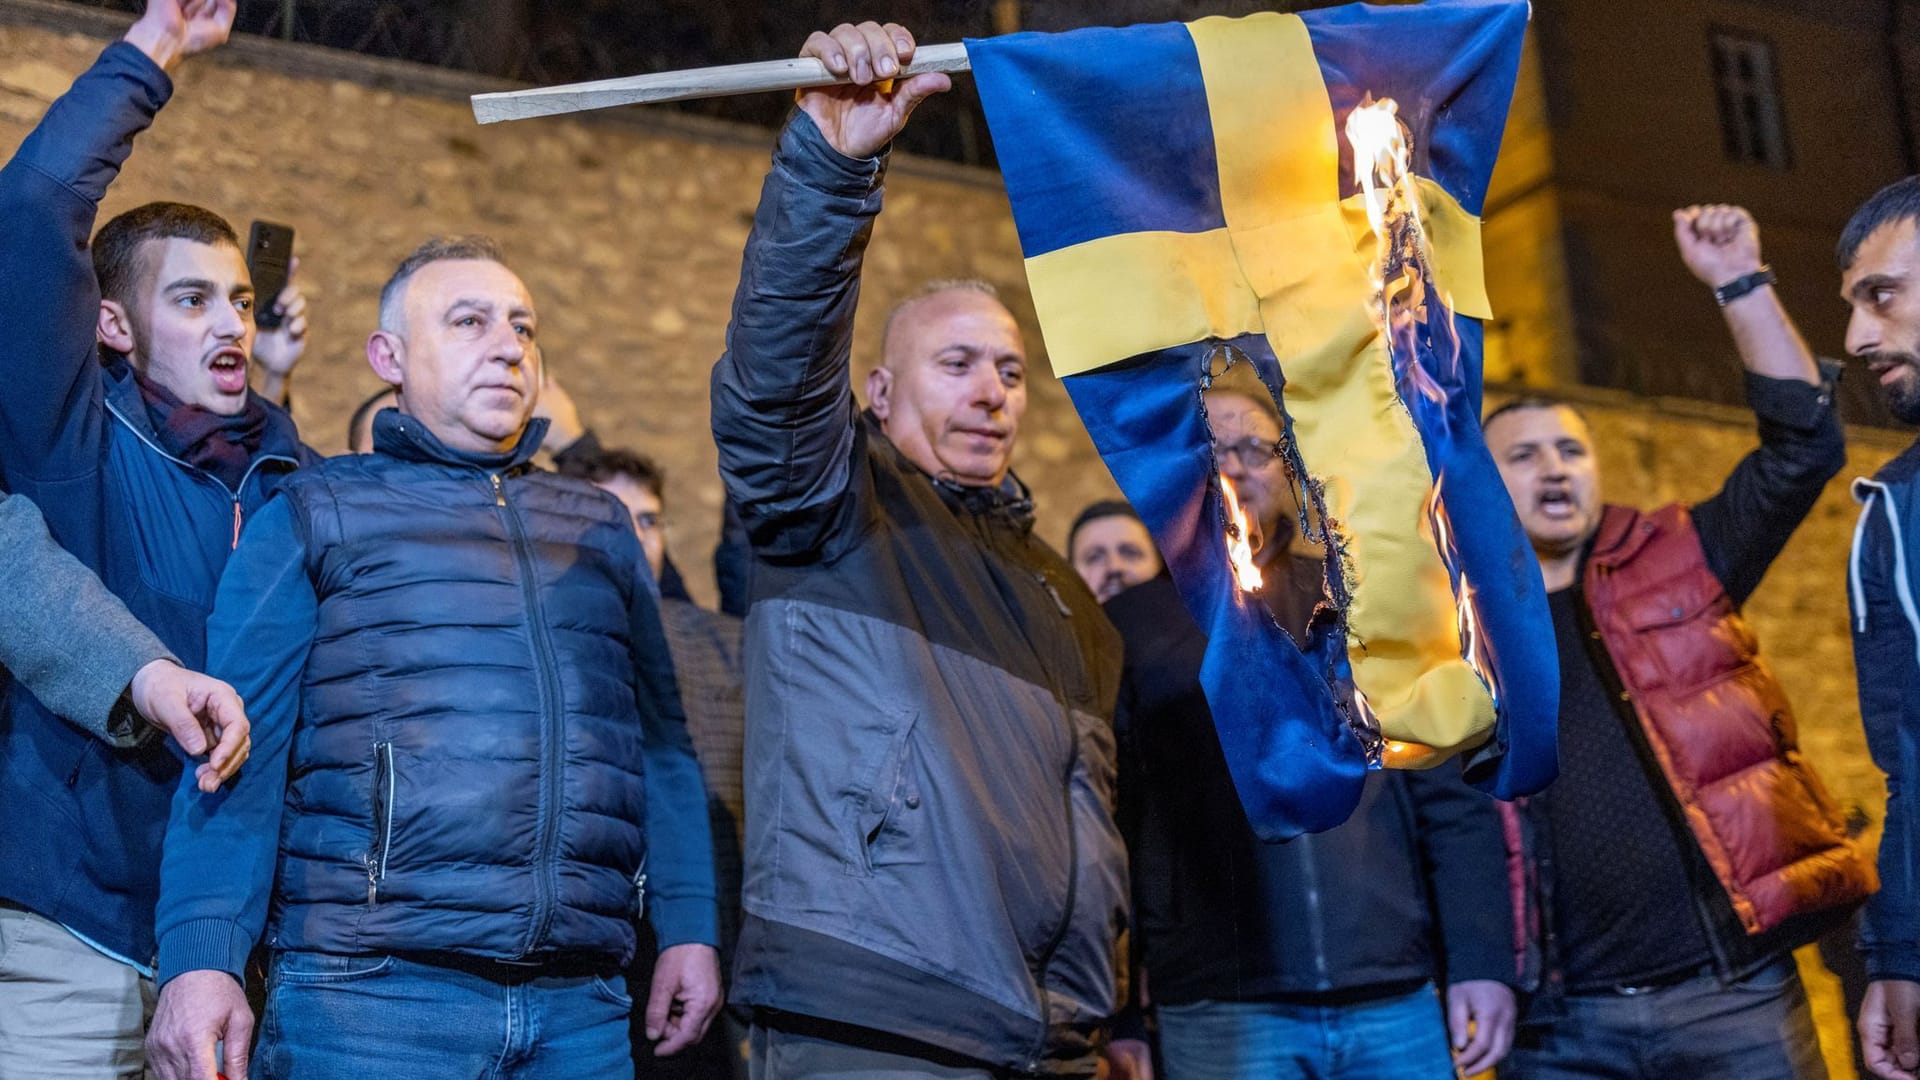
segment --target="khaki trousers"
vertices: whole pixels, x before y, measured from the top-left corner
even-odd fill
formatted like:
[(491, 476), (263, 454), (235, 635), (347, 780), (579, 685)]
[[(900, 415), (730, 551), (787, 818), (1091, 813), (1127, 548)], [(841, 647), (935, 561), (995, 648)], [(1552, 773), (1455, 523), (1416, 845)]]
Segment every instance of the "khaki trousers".
[(143, 1040), (154, 1009), (156, 991), (152, 980), (95, 950), (57, 923), (0, 901), (0, 1080), (139, 1080), (146, 1075)]

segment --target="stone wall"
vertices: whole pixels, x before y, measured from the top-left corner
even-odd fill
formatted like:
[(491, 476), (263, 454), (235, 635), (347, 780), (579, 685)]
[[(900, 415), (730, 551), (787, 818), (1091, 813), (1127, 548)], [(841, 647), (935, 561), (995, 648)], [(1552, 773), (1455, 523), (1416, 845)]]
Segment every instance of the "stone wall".
[[(668, 469), (672, 545), (699, 598), (711, 599), (710, 552), (721, 498), (707, 422), (707, 373), (720, 348), (739, 261), (772, 135), (658, 114), (475, 126), (460, 94), (489, 86), (447, 74), (256, 40), (184, 69), (176, 98), (145, 137), (105, 208), (108, 214), (149, 199), (185, 199), (211, 206), (241, 226), (256, 216), (294, 224), (314, 312), (312, 353), (297, 377), (295, 412), (310, 441), (325, 452), (342, 449), (347, 412), (378, 385), (362, 358), (380, 284), (396, 260), (427, 234), (485, 230), (500, 239), (537, 296), (550, 364), (580, 400), (589, 422), (610, 442), (639, 446)], [(906, 159), (897, 162), (869, 261), (855, 356), (872, 357), (888, 303), (930, 277), (979, 276), (997, 284), (1029, 331), (1035, 378), (1017, 466), (1039, 497), (1042, 533), (1057, 545), (1077, 508), (1115, 491), (1056, 381), (1047, 374), (1003, 193), (992, 175)], [(1906, 440), (1889, 432), (1855, 431), (1851, 460), (1748, 607), (1798, 707), (1804, 745), (1840, 798), (1877, 820), (1882, 788), (1859, 735), (1842, 579), (1854, 513), (1843, 479), (1873, 470)], [(1646, 504), (1708, 496), (1753, 440), (1750, 418), (1736, 410), (1577, 391), (1599, 438), (1609, 498)], [(0, 0), (0, 154), (10, 154), (45, 108), (115, 32), (113, 17), (31, 0)]]

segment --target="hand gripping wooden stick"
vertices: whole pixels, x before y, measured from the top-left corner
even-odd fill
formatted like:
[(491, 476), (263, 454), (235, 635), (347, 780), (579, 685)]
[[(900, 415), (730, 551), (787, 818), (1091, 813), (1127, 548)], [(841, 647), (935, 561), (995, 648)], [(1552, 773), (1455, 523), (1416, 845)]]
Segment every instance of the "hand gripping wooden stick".
[[(771, 91), (789, 91), (849, 82), (849, 78), (831, 73), (821, 62), (809, 56), (790, 59), (692, 69), (516, 91), (472, 95), (471, 102), (477, 121), (482, 124), (563, 114), (629, 104), (666, 102)], [(971, 71), (964, 45), (955, 43), (920, 46), (899, 78), (930, 72), (960, 72)]]

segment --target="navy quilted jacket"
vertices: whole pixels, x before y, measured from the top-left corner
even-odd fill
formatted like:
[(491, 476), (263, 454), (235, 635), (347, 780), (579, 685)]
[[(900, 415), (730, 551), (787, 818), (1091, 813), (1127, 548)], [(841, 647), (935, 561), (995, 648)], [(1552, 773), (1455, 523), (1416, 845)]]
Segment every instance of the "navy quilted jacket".
[(161, 978), (202, 967), (238, 972), (272, 902), (270, 946), (339, 954), (443, 952), (514, 961), (573, 956), (624, 964), (634, 949), (633, 921), (646, 897), (662, 945), (715, 941), (712, 859), (704, 796), (638, 543), (616, 501), (587, 484), (530, 467), (538, 430), (523, 435), (521, 453), (487, 456), (449, 450), (418, 422), (389, 409), (375, 420), (376, 454), (336, 458), (297, 477), (255, 523), (223, 581), (210, 627), (210, 670), (234, 683), (254, 714), (254, 756), (235, 786), (209, 797), (183, 780), (168, 831), (159, 916)]

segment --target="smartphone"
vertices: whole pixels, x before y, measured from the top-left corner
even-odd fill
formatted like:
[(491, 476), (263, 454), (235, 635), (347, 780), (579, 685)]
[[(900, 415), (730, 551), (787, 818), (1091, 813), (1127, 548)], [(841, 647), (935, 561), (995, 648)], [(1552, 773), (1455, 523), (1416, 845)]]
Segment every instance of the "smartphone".
[(294, 242), (293, 227), (270, 222), (255, 220), (251, 226), (246, 255), (246, 260), (255, 293), (254, 313), (256, 325), (262, 329), (271, 330), (280, 327), (283, 318), (272, 307), (287, 283)]

